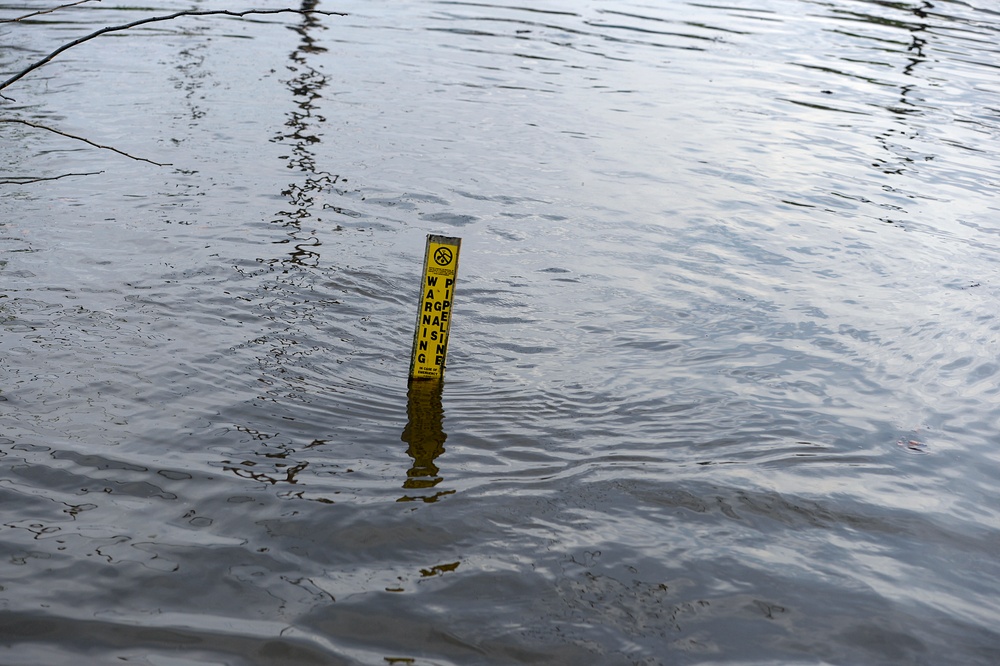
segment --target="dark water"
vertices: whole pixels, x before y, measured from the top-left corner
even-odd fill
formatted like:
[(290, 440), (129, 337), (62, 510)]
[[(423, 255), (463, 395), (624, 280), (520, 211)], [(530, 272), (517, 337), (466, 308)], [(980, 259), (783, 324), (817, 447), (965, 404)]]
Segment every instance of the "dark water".
[[(3, 91), (0, 117), (40, 123), (168, 166), (159, 167), (23, 124), (0, 122), (0, 568), (0, 664), (1000, 664), (1000, 390), (1000, 253), (1000, 14), (991, 3), (861, 1), (483, 3), (416, 1), (315, 4), (350, 15), (184, 18), (106, 35), (76, 47)], [(425, 234), (464, 238), (446, 384), (408, 393), (406, 373)], [(100, 28), (185, 9), (245, 8), (236, 3), (165, 2), (131, 10), (104, 0), (0, 26), (3, 80), (62, 44)], [(57, 5), (5, 3), (0, 17)]]

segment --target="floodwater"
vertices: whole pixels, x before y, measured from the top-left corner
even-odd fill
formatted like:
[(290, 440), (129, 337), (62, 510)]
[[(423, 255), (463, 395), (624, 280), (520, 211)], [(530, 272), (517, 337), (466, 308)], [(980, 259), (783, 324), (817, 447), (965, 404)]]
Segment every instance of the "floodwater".
[[(0, 662), (5, 665), (550, 664), (992, 664), (1000, 663), (1000, 203), (1000, 13), (986, 0), (547, 1), (515, 3), (414, 0), (314, 4), (302, 5), (347, 15), (192, 16), (144, 24), (79, 43), (0, 93), (0, 506)], [(277, 0), (251, 4), (164, 1), (139, 8), (104, 0), (0, 24), (0, 71), (4, 80), (63, 45), (99, 29), (178, 11), (286, 7)], [(445, 383), (406, 385), (426, 234), (463, 238)], [(10, 19), (59, 4), (6, 1), (0, 15)], [(31, 122), (126, 152), (127, 156), (12, 119)]]

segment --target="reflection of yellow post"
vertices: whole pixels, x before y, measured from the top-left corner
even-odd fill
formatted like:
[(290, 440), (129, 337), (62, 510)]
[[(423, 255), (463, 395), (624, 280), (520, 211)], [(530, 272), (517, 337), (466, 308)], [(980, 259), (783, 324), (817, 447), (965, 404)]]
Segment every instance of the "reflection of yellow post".
[(443, 376), (449, 336), (451, 313), (457, 275), (461, 239), (428, 234), (423, 267), (409, 376), (410, 380), (440, 380)]
[[(444, 443), (447, 437), (443, 429), (442, 385), (439, 381), (410, 382), (407, 409), (408, 421), (400, 438), (409, 445), (407, 452), (413, 460), (413, 464), (407, 472), (407, 478), (402, 487), (409, 489), (433, 488), (442, 480), (434, 460), (444, 451)], [(403, 500), (416, 499), (404, 496)]]

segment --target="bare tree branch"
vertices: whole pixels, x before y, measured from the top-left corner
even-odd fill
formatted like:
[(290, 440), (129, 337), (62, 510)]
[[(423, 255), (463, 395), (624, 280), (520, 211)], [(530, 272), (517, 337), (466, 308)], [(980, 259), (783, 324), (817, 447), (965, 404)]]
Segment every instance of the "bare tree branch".
[(167, 163), (161, 163), (141, 157), (137, 157), (113, 147), (99, 144), (85, 138), (67, 133), (47, 126), (16, 118), (0, 118), (0, 122), (23, 124), (34, 128), (46, 130), (68, 138), (74, 139), (95, 147), (102, 149), (109, 150), (134, 160), (145, 162), (158, 166), (172, 166)]
[(3, 90), (33, 71), (45, 65), (62, 53), (71, 48), (108, 33), (126, 30), (149, 23), (167, 21), (186, 16), (217, 16), (222, 15), (240, 18), (249, 15), (266, 15), (286, 13), (346, 16), (341, 12), (334, 12), (315, 10), (285, 9), (255, 9), (239, 11), (219, 10), (189, 11), (182, 11), (169, 15), (150, 17), (122, 25), (105, 27), (90, 34), (77, 39), (63, 45), (45, 57), (26, 68), (0, 84), (0, 90)]
[(21, 177), (11, 177), (10, 179), (0, 180), (0, 185), (19, 184), (30, 184), (39, 182), (57, 180), (68, 177), (98, 175), (105, 172), (101, 171), (94, 172), (68, 173), (56, 176), (44, 177), (25, 176)]
[(77, 1), (48, 9), (36, 11), (13, 19), (0, 19), (0, 23), (10, 23), (17, 22), (36, 16), (54, 12), (63, 9), (86, 3), (92, 1), (101, 1), (99, 0), (77, 0)]

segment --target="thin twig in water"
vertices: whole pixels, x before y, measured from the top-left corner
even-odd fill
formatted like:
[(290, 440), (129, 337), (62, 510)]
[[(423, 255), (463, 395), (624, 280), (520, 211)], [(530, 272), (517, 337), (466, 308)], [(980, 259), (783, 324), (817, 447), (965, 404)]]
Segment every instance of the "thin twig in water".
[(0, 23), (10, 23), (22, 21), (32, 17), (50, 13), (63, 9), (69, 8), (78, 5), (93, 1), (101, 1), (99, 0), (78, 0), (78, 1), (43, 10), (36, 11), (22, 16), (11, 19), (0, 19)]
[(83, 137), (74, 135), (43, 125), (21, 119), (11, 118), (0, 118), (0, 122), (13, 123), (20, 123), (34, 128), (46, 130), (62, 136), (84, 142), (94, 147), (111, 151), (137, 161), (146, 162), (158, 166), (171, 166), (170, 164), (157, 162), (144, 158), (135, 156), (113, 147), (99, 144)]
[(0, 90), (3, 90), (33, 71), (45, 65), (62, 53), (69, 49), (107, 33), (126, 30), (142, 25), (155, 22), (167, 21), (186, 16), (218, 16), (222, 15), (240, 18), (250, 15), (266, 15), (286, 13), (346, 16), (341, 12), (333, 12), (317, 10), (304, 10), (286, 8), (269, 10), (261, 9), (255, 9), (240, 11), (219, 10), (183, 11), (169, 15), (150, 17), (142, 19), (123, 25), (106, 27), (65, 44), (35, 63), (24, 69), (0, 84)]
[(30, 184), (40, 182), (57, 180), (68, 177), (83, 176), (98, 175), (104, 173), (103, 171), (97, 171), (95, 172), (67, 173), (56, 176), (44, 177), (35, 177), (31, 176), (15, 177), (5, 180), (0, 180), (0, 185), (19, 184)]

